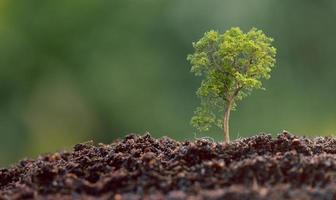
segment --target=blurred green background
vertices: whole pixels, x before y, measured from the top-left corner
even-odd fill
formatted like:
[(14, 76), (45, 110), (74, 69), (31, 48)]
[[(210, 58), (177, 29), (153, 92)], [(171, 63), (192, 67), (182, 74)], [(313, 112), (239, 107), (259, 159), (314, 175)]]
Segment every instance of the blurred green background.
[[(205, 31), (212, 29), (223, 31), (233, 26), (239, 26), (245, 31), (254, 26), (262, 30), (275, 39), (274, 45), (278, 50), (276, 67), (272, 73), (272, 78), (264, 83), (267, 91), (257, 91), (240, 103), (237, 111), (232, 113), (231, 124), (231, 134), (233, 138), (253, 135), (260, 132), (276, 134), (284, 129), (300, 135), (332, 135), (336, 129), (335, 119), (336, 115), (336, 61), (335, 57), (336, 31), (336, 1), (315, 1), (311, 0), (299, 1), (231, 0), (203, 1), (171, 0), (167, 1), (149, 0), (138, 1), (134, 0), (110, 1), (94, 0), (31, 0), (27, 1), (13, 0), (0, 0), (0, 161), (0, 166), (6, 166), (24, 157), (34, 157), (39, 154), (68, 148), (77, 143), (92, 139), (97, 142), (107, 143), (128, 133), (141, 133), (148, 132), (157, 137), (165, 135), (181, 140), (194, 138), (194, 129), (188, 124), (195, 108), (199, 102), (194, 93), (201, 80), (190, 73), (190, 66), (185, 57), (193, 51), (191, 44), (202, 36)], [(223, 137), (219, 130), (212, 133), (198, 134), (198, 137), (208, 135), (219, 140)]]

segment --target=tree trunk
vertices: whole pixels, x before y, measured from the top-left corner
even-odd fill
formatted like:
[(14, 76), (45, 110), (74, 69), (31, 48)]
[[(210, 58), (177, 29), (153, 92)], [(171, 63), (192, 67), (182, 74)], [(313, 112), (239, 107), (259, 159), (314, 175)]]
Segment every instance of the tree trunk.
[(227, 104), (225, 109), (224, 112), (223, 128), (224, 134), (224, 141), (225, 143), (229, 143), (230, 142), (229, 129), (229, 122), (230, 114), (232, 103), (230, 100)]

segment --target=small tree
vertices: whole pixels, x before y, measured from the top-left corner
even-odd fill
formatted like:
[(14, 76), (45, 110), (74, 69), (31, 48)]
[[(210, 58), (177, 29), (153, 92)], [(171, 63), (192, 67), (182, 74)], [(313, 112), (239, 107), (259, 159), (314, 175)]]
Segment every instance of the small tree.
[(193, 44), (195, 52), (187, 57), (192, 66), (191, 71), (197, 76), (205, 76), (200, 87), (196, 93), (201, 101), (201, 106), (196, 109), (195, 114), (191, 119), (191, 123), (198, 131), (208, 131), (214, 125), (223, 128), (225, 142), (229, 142), (229, 125), (230, 111), (234, 109), (237, 101), (241, 100), (246, 96), (254, 89), (262, 89), (262, 85), (261, 78), (269, 79), (271, 70), (275, 63), (276, 49), (270, 45), (273, 39), (268, 37), (260, 30), (253, 28), (244, 34), (239, 27), (234, 27), (222, 34), (212, 30), (205, 33), (203, 37), (197, 42)]

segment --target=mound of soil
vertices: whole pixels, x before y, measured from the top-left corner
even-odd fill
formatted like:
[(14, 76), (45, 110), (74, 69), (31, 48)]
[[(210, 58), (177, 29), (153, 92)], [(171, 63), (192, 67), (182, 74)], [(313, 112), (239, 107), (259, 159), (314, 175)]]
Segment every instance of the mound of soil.
[(12, 167), (0, 170), (0, 199), (114, 199), (118, 200), (127, 199), (135, 200), (140, 199), (169, 199), (173, 200), (186, 199), (266, 199), (336, 199), (336, 139), (329, 137), (320, 137), (312, 139), (300, 138), (285, 132), (280, 134), (274, 139), (269, 135), (264, 134), (235, 141), (229, 144), (217, 143), (202, 139), (191, 142), (180, 142), (167, 138), (155, 139), (148, 135), (140, 136), (130, 135), (121, 140), (108, 145), (101, 144), (97, 146), (87, 143), (75, 145), (73, 152), (60, 152), (40, 157), (35, 160), (24, 160)]

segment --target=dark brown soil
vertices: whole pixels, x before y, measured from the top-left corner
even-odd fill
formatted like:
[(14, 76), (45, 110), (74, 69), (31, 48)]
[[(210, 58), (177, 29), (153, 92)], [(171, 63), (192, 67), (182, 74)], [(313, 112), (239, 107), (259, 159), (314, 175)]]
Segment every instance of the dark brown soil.
[(142, 136), (130, 135), (109, 145), (101, 145), (95, 146), (89, 143), (75, 145), (73, 152), (61, 152), (40, 157), (35, 160), (23, 160), (13, 167), (0, 170), (0, 199), (133, 199), (169, 199), (173, 200), (184, 199), (290, 199), (336, 199), (336, 139), (329, 137), (319, 137), (314, 139), (300, 138), (285, 132), (272, 139), (271, 135), (264, 134), (235, 141), (229, 144), (216, 143), (202, 139), (191, 142), (180, 142), (167, 138), (155, 139), (147, 135)]

